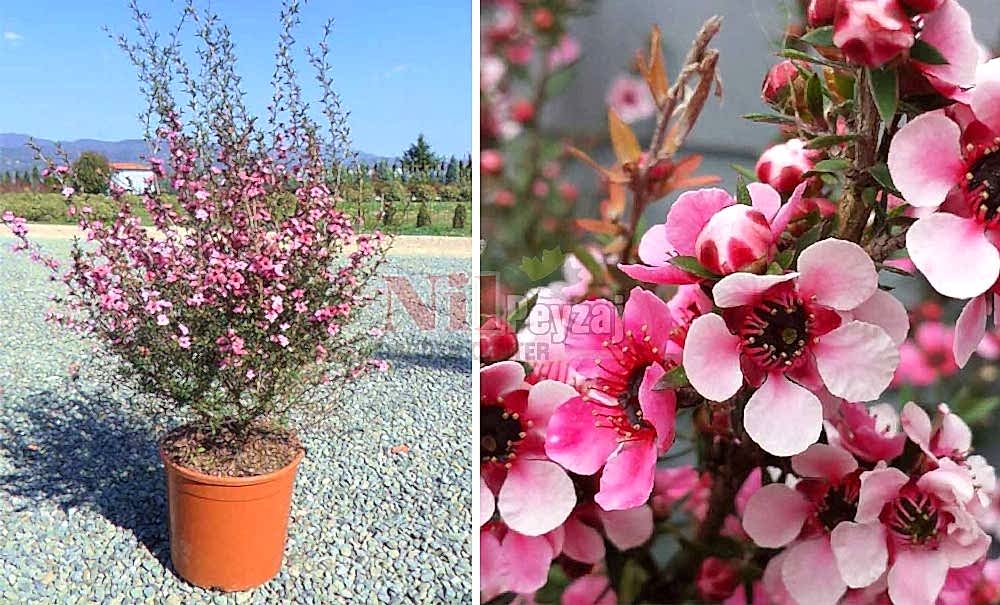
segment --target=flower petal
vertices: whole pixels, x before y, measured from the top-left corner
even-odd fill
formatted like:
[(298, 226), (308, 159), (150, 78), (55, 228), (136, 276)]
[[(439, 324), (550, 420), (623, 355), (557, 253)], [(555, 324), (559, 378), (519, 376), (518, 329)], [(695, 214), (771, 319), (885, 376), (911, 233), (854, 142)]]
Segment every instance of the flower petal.
[(744, 410), (744, 424), (748, 435), (767, 452), (779, 456), (790, 456), (804, 451), (818, 440), (822, 427), (823, 408), (818, 398), (806, 389), (790, 381), (782, 374), (773, 372), (750, 398)]
[(871, 401), (879, 397), (889, 385), (899, 362), (898, 348), (882, 328), (858, 321), (851, 321), (820, 337), (820, 342), (812, 345), (818, 371), (829, 391), (834, 395), (853, 402)]
[(909, 204), (919, 207), (933, 207), (942, 203), (950, 190), (956, 186), (964, 176), (965, 169), (960, 148), (961, 131), (958, 125), (941, 112), (932, 112), (921, 115), (907, 123), (892, 139), (888, 156), (888, 166), (894, 183)]
[(659, 451), (664, 451), (673, 443), (675, 435), (676, 411), (676, 396), (673, 390), (653, 390), (657, 383), (665, 372), (659, 364), (652, 364), (646, 368), (642, 382), (640, 383), (639, 400), (644, 419), (652, 424), (656, 431), (656, 445)]
[(632, 508), (642, 505), (647, 501), (652, 490), (657, 454), (656, 448), (649, 440), (630, 441), (609, 457), (600, 480), (600, 490), (594, 497), (595, 502), (605, 510), (619, 510)]
[(974, 220), (964, 218), (951, 214), (938, 212), (920, 219), (911, 226), (906, 235), (907, 248), (914, 265), (924, 274), (935, 290), (948, 297), (964, 299), (971, 298), (984, 293), (995, 283), (1000, 272), (1000, 254), (986, 236), (983, 227)]
[(801, 494), (783, 484), (778, 483), (765, 485), (753, 493), (746, 505), (743, 516), (743, 527), (749, 537), (758, 545), (765, 548), (779, 548), (788, 544), (797, 537), (806, 519), (811, 512), (812, 506)]
[(769, 223), (774, 219), (781, 205), (781, 198), (779, 193), (772, 187), (766, 183), (754, 182), (747, 185), (751, 200), (751, 206), (763, 214)]
[(480, 476), (480, 527), (491, 519), (495, 510), (495, 497), (493, 493), (482, 476)]
[(898, 469), (886, 466), (884, 462), (880, 462), (875, 469), (861, 473), (860, 478), (861, 483), (857, 510), (855, 520), (859, 523), (877, 522), (883, 508), (886, 504), (897, 496), (900, 488), (908, 482), (908, 476)]
[(641, 261), (647, 265), (655, 267), (666, 265), (671, 257), (677, 256), (677, 251), (667, 238), (665, 225), (661, 224), (656, 224), (649, 228), (643, 235), (637, 248), (637, 252)]
[(563, 523), (572, 511), (576, 503), (576, 493), (571, 479), (560, 466), (551, 461), (522, 459), (515, 462), (510, 469), (498, 495), (497, 506), (506, 524), (512, 529), (525, 535), (538, 536), (550, 531)]
[(499, 540), (492, 531), (480, 531), (480, 589), (484, 598), (489, 599), (507, 590), (506, 584), (504, 556), (502, 547)]
[(672, 264), (669, 263), (664, 265), (652, 267), (638, 264), (628, 265), (619, 263), (618, 267), (627, 275), (640, 282), (657, 284), (680, 285), (696, 283), (700, 280), (698, 277), (692, 275)]
[(592, 573), (573, 580), (565, 589), (561, 597), (560, 605), (617, 605), (617, 596), (614, 590), (610, 585), (608, 577), (602, 574)]
[(740, 338), (730, 333), (722, 317), (713, 312), (696, 318), (690, 325), (683, 352), (683, 367), (692, 386), (698, 393), (710, 400), (723, 401), (734, 395), (743, 384), (743, 376), (740, 364)]
[(598, 510), (598, 515), (602, 522), (605, 533), (610, 541), (621, 551), (640, 546), (648, 541), (652, 536), (654, 528), (654, 521), (652, 507), (645, 505), (622, 510)]
[(950, 95), (962, 89), (971, 88), (976, 82), (976, 69), (979, 62), (979, 48), (972, 28), (970, 14), (954, 0), (947, 0), (936, 9), (923, 15), (923, 27), (921, 31), (920, 39), (936, 48), (946, 59), (948, 63), (940, 65), (919, 64), (918, 69), (928, 76), (932, 85), (945, 95)]
[(799, 543), (790, 548), (782, 566), (782, 580), (790, 595), (799, 603), (814, 605), (836, 605), (847, 590), (847, 585), (838, 573), (823, 573), (822, 570), (833, 570), (837, 564), (829, 539), (825, 536)]
[(582, 563), (595, 564), (601, 561), (605, 555), (605, 549), (604, 540), (596, 529), (582, 522), (574, 517), (570, 517), (564, 525), (564, 532), (563, 553), (573, 559)]
[(857, 462), (851, 454), (841, 448), (821, 443), (815, 443), (802, 453), (795, 456), (791, 459), (792, 468), (799, 477), (824, 479), (832, 482), (840, 479), (858, 468)]
[(995, 132), (1000, 131), (1000, 93), (1000, 60), (994, 59), (979, 66), (976, 75), (976, 86), (971, 90), (969, 102), (977, 119), (987, 125)]
[(506, 572), (507, 590), (519, 593), (532, 593), (544, 586), (548, 578), (548, 572), (553, 556), (552, 549), (548, 540), (543, 536), (526, 536), (513, 531), (508, 531), (502, 542), (504, 568)]
[(850, 588), (859, 588), (868, 586), (877, 580), (885, 571), (888, 560), (887, 538), (884, 526), (879, 522), (860, 524), (844, 520), (834, 528), (830, 536), (831, 545), (841, 576)]
[(682, 193), (671, 207), (666, 217), (665, 228), (666, 239), (673, 245), (679, 254), (691, 256), (695, 254), (695, 243), (699, 233), (712, 216), (722, 208), (735, 204), (735, 200), (725, 190), (717, 188), (707, 188)]
[(495, 402), (498, 397), (503, 394), (524, 385), (525, 373), (524, 367), (516, 361), (505, 361), (487, 366), (480, 371), (480, 391), (482, 400), (491, 403)]
[(572, 472), (584, 475), (592, 475), (599, 470), (617, 446), (614, 431), (597, 427), (593, 413), (594, 405), (585, 401), (579, 396), (558, 407), (551, 417), (546, 433), (545, 448), (547, 456)]
[(836, 239), (826, 239), (811, 245), (804, 250), (799, 257), (797, 266), (799, 271), (798, 290), (804, 298), (812, 298), (821, 305), (838, 310), (847, 311), (856, 307), (873, 295), (878, 288), (878, 278), (874, 263), (862, 247), (852, 242)]
[(894, 605), (934, 605), (944, 584), (949, 567), (945, 555), (935, 550), (914, 550), (906, 549), (898, 552), (888, 575), (888, 590), (890, 599)]
[(648, 345), (664, 350), (669, 339), (671, 332), (676, 326), (669, 307), (665, 301), (649, 290), (637, 286), (632, 289), (623, 310), (622, 317), (623, 324), (626, 331), (631, 330), (637, 339), (647, 335), (651, 340)]
[(965, 305), (956, 323), (953, 346), (953, 350), (956, 362), (959, 367), (964, 367), (985, 336), (988, 311), (987, 297), (982, 295), (973, 298)]
[(796, 278), (798, 274), (793, 272), (782, 275), (759, 275), (748, 273), (734, 273), (723, 278), (714, 286), (712, 292), (716, 305), (722, 308), (734, 307), (753, 304), (759, 295), (776, 285)]
[(876, 289), (872, 296), (851, 311), (853, 318), (860, 321), (881, 327), (886, 332), (896, 345), (900, 345), (906, 338), (910, 327), (908, 314), (902, 303), (890, 293), (880, 289)]

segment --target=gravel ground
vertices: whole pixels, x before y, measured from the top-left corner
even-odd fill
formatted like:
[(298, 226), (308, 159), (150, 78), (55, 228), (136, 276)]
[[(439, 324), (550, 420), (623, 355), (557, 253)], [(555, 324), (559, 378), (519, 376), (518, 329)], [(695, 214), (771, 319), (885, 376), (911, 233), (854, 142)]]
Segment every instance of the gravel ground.
[[(175, 575), (169, 563), (164, 480), (154, 443), (163, 429), (130, 412), (127, 401), (95, 382), (85, 369), (76, 382), (68, 377), (70, 363), (86, 363), (89, 349), (81, 340), (42, 321), (48, 295), (55, 290), (44, 270), (10, 251), (11, 238), (0, 237), (0, 544), (0, 603), (471, 603), (471, 459), (467, 452), (471, 388), (468, 332), (448, 330), (449, 295), (463, 292), (445, 279), (438, 281), (434, 330), (417, 330), (397, 302), (393, 304), (395, 330), (387, 336), (380, 355), (392, 364), (388, 372), (367, 378), (358, 392), (344, 400), (330, 428), (312, 430), (302, 435), (308, 454), (298, 473), (284, 568), (274, 580), (250, 592), (226, 594), (194, 588)], [(468, 258), (410, 258), (399, 256), (386, 268), (387, 274), (409, 277), (421, 297), (432, 287), (426, 276), (469, 272)], [(67, 242), (49, 241), (45, 248), (66, 253)]]

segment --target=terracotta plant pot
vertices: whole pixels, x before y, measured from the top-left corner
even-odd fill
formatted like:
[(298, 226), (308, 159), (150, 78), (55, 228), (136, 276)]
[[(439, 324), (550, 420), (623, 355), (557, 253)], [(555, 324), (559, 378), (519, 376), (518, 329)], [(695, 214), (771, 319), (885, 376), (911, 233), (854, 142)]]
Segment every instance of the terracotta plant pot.
[(242, 591), (261, 585), (275, 576), (281, 567), (286, 538), (291, 499), (297, 468), (304, 456), (302, 451), (285, 467), (272, 473), (258, 476), (233, 478), (212, 476), (176, 465), (166, 457), (161, 446), (160, 455), (166, 468), (171, 555), (173, 565), (179, 575), (196, 586), (232, 591)]

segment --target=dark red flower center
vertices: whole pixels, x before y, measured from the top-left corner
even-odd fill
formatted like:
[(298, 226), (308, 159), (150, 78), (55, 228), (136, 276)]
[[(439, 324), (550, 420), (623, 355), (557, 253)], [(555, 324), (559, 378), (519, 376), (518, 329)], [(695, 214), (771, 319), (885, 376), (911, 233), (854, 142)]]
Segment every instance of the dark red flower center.
[(981, 223), (988, 226), (996, 226), (1000, 221), (1000, 153), (988, 150), (985, 154), (973, 163), (966, 175), (965, 192), (971, 206), (973, 216)]
[(597, 404), (593, 412), (598, 427), (613, 429), (618, 433), (620, 442), (647, 437), (649, 432), (655, 433), (655, 427), (644, 418), (639, 398), (639, 394), (648, 364), (644, 363), (633, 367), (624, 382), (624, 388), (615, 393), (590, 391), (587, 399)]
[(510, 412), (503, 407), (492, 405), (481, 405), (480, 421), (481, 425), (481, 438), (480, 442), (481, 456), (482, 462), (506, 462), (516, 456), (517, 445), (527, 436), (518, 414)]
[(859, 482), (855, 480), (833, 485), (828, 489), (817, 507), (817, 517), (827, 530), (831, 531), (843, 521), (853, 521), (857, 512), (859, 493)]
[(813, 321), (815, 317), (793, 294), (775, 299), (765, 299), (750, 309), (743, 319), (739, 332), (743, 342), (743, 351), (762, 367), (768, 369), (780, 369), (796, 365), (801, 358), (811, 337)]
[(900, 538), (913, 545), (921, 545), (926, 543), (937, 535), (944, 520), (937, 509), (937, 505), (930, 495), (912, 489), (911, 491), (897, 498), (887, 509), (884, 520), (890, 529)]

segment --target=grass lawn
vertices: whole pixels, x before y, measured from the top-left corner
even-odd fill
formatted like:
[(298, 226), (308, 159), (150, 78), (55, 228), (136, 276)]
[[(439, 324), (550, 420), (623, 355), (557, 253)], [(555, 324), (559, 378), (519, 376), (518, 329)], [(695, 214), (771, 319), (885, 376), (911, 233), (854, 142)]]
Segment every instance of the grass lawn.
[[(456, 206), (455, 202), (444, 202), (436, 201), (427, 203), (431, 218), (431, 225), (418, 228), (416, 224), (420, 204), (415, 202), (398, 204), (396, 214), (391, 225), (378, 224), (377, 217), (381, 204), (375, 200), (362, 203), (359, 209), (357, 204), (346, 203), (343, 210), (356, 217), (360, 214), (366, 228), (372, 229), (376, 227), (391, 233), (403, 235), (471, 236), (471, 203), (465, 203), (466, 219), (464, 228), (456, 229), (451, 226)], [(75, 224), (77, 220), (65, 214), (65, 204), (61, 195), (57, 193), (20, 192), (16, 193), (0, 193), (0, 212), (8, 210), (32, 223), (61, 224)], [(91, 206), (98, 217), (108, 221), (115, 213), (110, 198), (102, 195), (81, 195), (76, 198), (78, 206)], [(149, 224), (150, 220), (138, 197), (132, 197), (133, 208), (144, 224)]]

